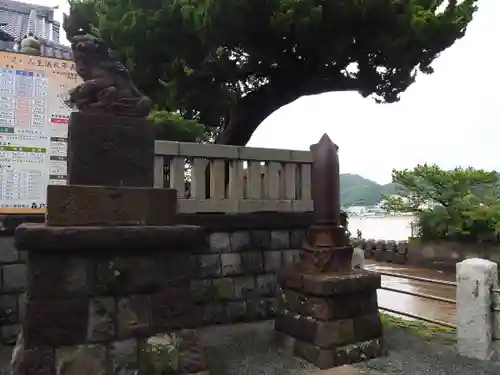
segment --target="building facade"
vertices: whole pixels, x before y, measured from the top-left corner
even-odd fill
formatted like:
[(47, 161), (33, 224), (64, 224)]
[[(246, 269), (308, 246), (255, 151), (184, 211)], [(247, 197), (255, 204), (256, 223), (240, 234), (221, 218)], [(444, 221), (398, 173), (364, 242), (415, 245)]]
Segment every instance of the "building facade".
[(42, 56), (67, 59), (71, 59), (71, 48), (60, 44), (61, 23), (54, 19), (54, 8), (10, 0), (0, 0), (0, 50), (10, 50), (15, 51), (17, 47), (17, 43), (26, 36), (31, 33), (40, 40)]
[(11, 35), (16, 40), (21, 40), (29, 31), (38, 37), (54, 42), (58, 44), (60, 41), (60, 32), (61, 26), (59, 22), (54, 20), (54, 8), (25, 3), (9, 0), (0, 0), (0, 19), (1, 29)]

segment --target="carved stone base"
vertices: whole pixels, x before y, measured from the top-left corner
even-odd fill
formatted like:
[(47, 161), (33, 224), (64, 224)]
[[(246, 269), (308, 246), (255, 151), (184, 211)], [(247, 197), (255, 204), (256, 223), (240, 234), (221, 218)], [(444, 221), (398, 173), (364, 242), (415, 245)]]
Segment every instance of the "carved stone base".
[(82, 186), (72, 185), (48, 185), (47, 190), (47, 210), (46, 225), (51, 226), (84, 226), (103, 225), (107, 226), (118, 225), (175, 225), (177, 209), (177, 193), (175, 189), (164, 189), (129, 187)]
[(307, 231), (307, 240), (303, 245), (303, 250), (300, 265), (303, 272), (318, 273), (350, 271), (351, 265), (353, 251), (353, 247), (348, 244), (348, 240), (346, 236), (346, 229), (342, 226), (330, 226), (312, 225)]
[(377, 289), (380, 285), (380, 275), (371, 272), (360, 270), (343, 273), (307, 273), (303, 271), (300, 263), (283, 270), (278, 277), (282, 292), (279, 310), (275, 322), (275, 328), (286, 340), (281, 341), (286, 350), (290, 353), (304, 358), (322, 369), (367, 360), (384, 354), (383, 334), (377, 301)]
[(18, 226), (14, 234), (15, 247), (20, 250), (37, 253), (50, 252), (58, 252), (62, 255), (83, 254), (89, 257), (93, 254), (134, 253), (144, 255), (161, 252), (166, 253), (174, 252), (199, 250), (206, 245), (206, 233), (201, 227), (184, 225), (168, 226), (55, 226), (51, 227), (44, 224), (30, 224), (26, 223)]
[(358, 363), (385, 355), (386, 351), (383, 338), (377, 338), (348, 345), (341, 346), (330, 349), (324, 349), (305, 341), (299, 340), (283, 332), (275, 331), (276, 337), (278, 345), (284, 348), (288, 354), (300, 357), (310, 362), (321, 369), (325, 369), (352, 363)]
[(153, 187), (154, 155), (155, 136), (153, 123), (145, 119), (104, 115), (91, 115), (78, 112), (73, 112), (70, 117), (68, 129), (68, 184), (77, 185), (93, 185), (149, 187)]
[(52, 227), (42, 224), (22, 224), (15, 232), (16, 247), (27, 252), (28, 269), (26, 297), (23, 307), (22, 333), (13, 355), (14, 375), (37, 374), (57, 375), (105, 374), (110, 367), (115, 370), (111, 373), (178, 374), (200, 373), (206, 370), (204, 351), (199, 345), (196, 332), (191, 330), (199, 326), (201, 317), (191, 290), (192, 266), (190, 252), (206, 245), (206, 235), (203, 228), (191, 226), (150, 226)]
[(286, 267), (279, 272), (278, 277), (278, 282), (284, 290), (291, 289), (301, 292), (308, 295), (314, 295), (322, 297), (329, 297), (342, 294), (362, 292), (363, 291), (372, 291), (378, 289), (381, 284), (381, 277), (378, 273), (362, 270), (356, 270), (340, 273), (309, 273), (302, 271), (300, 262), (294, 265)]
[(20, 335), (12, 356), (12, 375), (24, 375), (28, 374), (47, 375), (113, 374), (138, 374), (209, 375), (205, 354), (205, 350), (201, 347), (197, 330), (184, 329), (179, 331), (159, 334), (141, 339), (120, 340), (111, 342), (106, 345), (102, 343), (91, 343), (54, 349), (49, 347), (42, 347), (31, 349), (26, 348), (22, 334)]

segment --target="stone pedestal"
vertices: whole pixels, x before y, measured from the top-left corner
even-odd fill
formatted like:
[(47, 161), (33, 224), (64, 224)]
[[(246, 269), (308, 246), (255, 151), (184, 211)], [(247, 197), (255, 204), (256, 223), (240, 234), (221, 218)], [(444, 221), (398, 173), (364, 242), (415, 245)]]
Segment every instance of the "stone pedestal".
[(153, 189), (154, 132), (151, 123), (145, 120), (73, 113), (70, 119), (67, 186), (49, 186), (47, 192), (47, 215), (45, 224), (23, 224), (15, 230), (15, 247), (27, 253), (28, 277), (21, 334), (13, 354), (13, 374), (61, 375), (102, 374), (110, 375), (207, 374), (204, 354), (195, 329), (199, 324), (200, 318), (190, 286), (192, 266), (190, 252), (206, 247), (206, 234), (200, 226), (176, 226), (177, 201), (175, 189)]
[(89, 226), (102, 225), (106, 226), (117, 225), (174, 225), (176, 221), (177, 205), (176, 189), (125, 187), (92, 186), (70, 185), (48, 185), (47, 190), (47, 208), (46, 225), (51, 226)]
[[(329, 228), (314, 226), (308, 232), (308, 243), (304, 244), (301, 262), (283, 269), (277, 278), (282, 290), (280, 306), (275, 323), (275, 330), (281, 345), (292, 355), (300, 356), (322, 369), (358, 362), (383, 355), (384, 349), (382, 326), (379, 314), (377, 300), (377, 290), (380, 286), (381, 279), (379, 274), (361, 270), (351, 270), (352, 246), (342, 246), (343, 227)], [(335, 247), (335, 243), (342, 244)]]
[(377, 304), (376, 290), (380, 285), (380, 275), (365, 271), (356, 271), (344, 274), (328, 275), (316, 275), (303, 272), (295, 267), (290, 267), (281, 273), (279, 282), (283, 290), (280, 308), (275, 323), (275, 328), (280, 341), (290, 354), (300, 356), (322, 369), (364, 361), (384, 354), (382, 327)]
[[(27, 252), (28, 274), (27, 296), (24, 308), (23, 331), (14, 354), (14, 374), (73, 375), (84, 373), (121, 374), (155, 374), (166, 373), (179, 374), (198, 373), (206, 369), (203, 351), (199, 345), (195, 329), (199, 324), (199, 315), (190, 289), (191, 267), (190, 252), (205, 246), (205, 234), (202, 228), (194, 226), (151, 226), (51, 227), (44, 224), (22, 224), (15, 232), (16, 247)], [(108, 368), (114, 368), (115, 372), (107, 372)]]
[(138, 187), (152, 187), (154, 176), (154, 145), (155, 141), (154, 124), (145, 119), (88, 114), (73, 112), (70, 117), (68, 128), (68, 184), (73, 185), (133, 186)]

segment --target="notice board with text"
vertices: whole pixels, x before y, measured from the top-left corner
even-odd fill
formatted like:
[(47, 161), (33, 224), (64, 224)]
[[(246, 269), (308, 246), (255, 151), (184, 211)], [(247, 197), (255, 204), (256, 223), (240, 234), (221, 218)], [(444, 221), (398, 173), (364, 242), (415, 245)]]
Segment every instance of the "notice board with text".
[(71, 109), (64, 103), (68, 95), (68, 90), (81, 82), (76, 72), (72, 61), (1, 51), (0, 56), (0, 214), (26, 214), (45, 213), (46, 201), (46, 189), (48, 184), (67, 184), (67, 156), (68, 122)]

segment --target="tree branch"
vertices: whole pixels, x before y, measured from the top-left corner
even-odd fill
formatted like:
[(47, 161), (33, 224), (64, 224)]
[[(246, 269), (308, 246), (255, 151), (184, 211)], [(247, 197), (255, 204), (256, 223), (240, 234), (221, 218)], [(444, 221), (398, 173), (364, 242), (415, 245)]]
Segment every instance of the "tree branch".
[(292, 82), (289, 80), (276, 80), (260, 87), (241, 98), (233, 108), (230, 114), (227, 118), (215, 143), (240, 146), (244, 146), (250, 139), (252, 135), (257, 128), (267, 117), (280, 108), (294, 101), (302, 96), (319, 94), (327, 92), (340, 91), (357, 90), (357, 81), (339, 74), (336, 78), (313, 78)]

